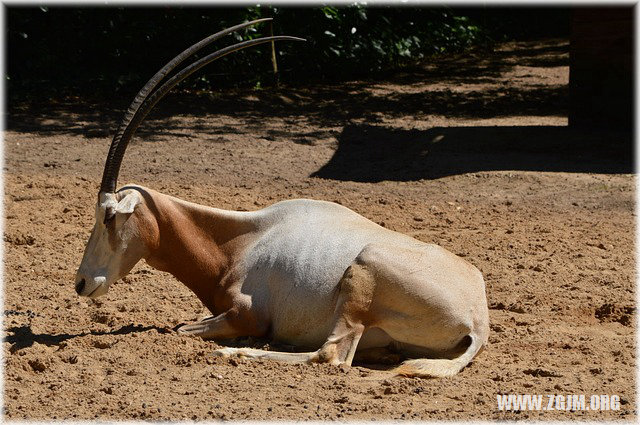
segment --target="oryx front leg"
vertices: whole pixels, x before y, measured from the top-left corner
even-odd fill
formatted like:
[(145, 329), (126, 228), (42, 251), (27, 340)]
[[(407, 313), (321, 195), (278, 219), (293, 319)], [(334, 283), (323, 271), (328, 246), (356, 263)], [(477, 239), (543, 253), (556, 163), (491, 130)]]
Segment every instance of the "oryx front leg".
[[(191, 324), (184, 325), (177, 329), (178, 333), (186, 335), (196, 336), (207, 339), (227, 339), (245, 336), (260, 336), (263, 332), (262, 327), (256, 325), (256, 321), (242, 315), (232, 309), (217, 316), (207, 318)], [(253, 326), (246, 326), (252, 322)]]
[(258, 349), (244, 348), (234, 348), (229, 347), (215, 350), (211, 353), (215, 356), (227, 357), (234, 356), (253, 359), (267, 359), (292, 363), (310, 363), (317, 352), (290, 353), (286, 352), (267, 351)]
[(235, 356), (252, 359), (267, 359), (292, 363), (328, 363), (336, 365), (346, 364), (350, 365), (358, 343), (363, 331), (363, 326), (348, 326), (345, 322), (341, 322), (334, 330), (326, 343), (318, 351), (297, 353), (270, 351), (248, 348), (234, 348), (228, 347), (212, 351), (214, 356), (220, 356), (224, 357)]
[(233, 332), (233, 330), (229, 322), (226, 318), (226, 312), (220, 315), (206, 318), (197, 322), (190, 324), (184, 325), (177, 329), (178, 333), (186, 335), (196, 336), (204, 338), (223, 338), (227, 335)]

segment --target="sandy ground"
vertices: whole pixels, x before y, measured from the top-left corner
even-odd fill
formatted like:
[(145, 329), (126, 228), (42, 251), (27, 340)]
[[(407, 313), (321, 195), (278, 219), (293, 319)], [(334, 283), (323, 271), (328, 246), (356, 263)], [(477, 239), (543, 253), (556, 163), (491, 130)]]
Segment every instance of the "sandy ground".
[[(94, 204), (110, 135), (130, 97), (103, 104), (78, 100), (40, 105), (11, 105), (5, 137), (4, 414), (6, 419), (362, 419), (459, 420), (476, 419), (635, 420), (634, 188), (630, 146), (620, 134), (577, 134), (567, 130), (568, 41), (563, 40), (505, 45), (493, 55), (479, 54), (450, 57), (374, 81), (168, 98), (141, 130), (125, 157), (119, 183), (138, 183), (191, 201), (227, 209), (254, 210), (284, 199), (306, 197), (338, 202), (391, 229), (441, 245), (476, 265), (485, 275), (491, 320), (490, 345), (463, 372), (450, 379), (393, 378), (380, 367), (357, 365), (350, 368), (214, 358), (209, 354), (218, 343), (176, 335), (173, 327), (208, 315), (195, 296), (176, 280), (141, 263), (97, 302), (75, 296), (73, 279), (93, 223)], [(621, 405), (618, 411), (498, 411), (496, 395), (505, 394), (585, 394), (619, 394)], [(270, 342), (248, 339), (224, 343), (267, 348)]]

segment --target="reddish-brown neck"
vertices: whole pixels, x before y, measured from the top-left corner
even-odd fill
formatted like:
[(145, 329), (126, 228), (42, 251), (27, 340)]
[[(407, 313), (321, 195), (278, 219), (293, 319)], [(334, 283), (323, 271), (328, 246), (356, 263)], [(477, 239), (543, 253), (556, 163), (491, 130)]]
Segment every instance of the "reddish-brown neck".
[(145, 259), (153, 267), (170, 273), (189, 288), (214, 315), (228, 309), (226, 297), (228, 281), (238, 258), (250, 237), (252, 226), (245, 220), (240, 220), (231, 213), (191, 204), (163, 195), (155, 193), (145, 202), (147, 209), (157, 223), (155, 235), (148, 240), (149, 254)]

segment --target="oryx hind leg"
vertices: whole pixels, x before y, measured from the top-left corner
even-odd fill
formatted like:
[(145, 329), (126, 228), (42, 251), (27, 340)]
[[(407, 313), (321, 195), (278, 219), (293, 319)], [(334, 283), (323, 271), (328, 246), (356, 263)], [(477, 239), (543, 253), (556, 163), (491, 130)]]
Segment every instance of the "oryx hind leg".
[(212, 354), (219, 356), (237, 356), (256, 359), (269, 359), (286, 362), (299, 363), (327, 363), (335, 365), (351, 365), (359, 342), (365, 330), (364, 322), (373, 291), (373, 278), (366, 268), (354, 262), (345, 272), (338, 286), (338, 295), (336, 307), (333, 319), (334, 327), (326, 342), (316, 351), (300, 353), (277, 352), (247, 348), (224, 348), (216, 350)]
[(375, 284), (374, 278), (367, 267), (356, 259), (354, 263), (348, 267), (339, 283), (339, 294), (333, 320), (335, 325), (331, 334), (318, 353), (318, 357), (313, 361), (324, 362), (338, 365), (345, 364), (351, 366), (359, 342), (366, 328), (367, 314), (370, 306)]

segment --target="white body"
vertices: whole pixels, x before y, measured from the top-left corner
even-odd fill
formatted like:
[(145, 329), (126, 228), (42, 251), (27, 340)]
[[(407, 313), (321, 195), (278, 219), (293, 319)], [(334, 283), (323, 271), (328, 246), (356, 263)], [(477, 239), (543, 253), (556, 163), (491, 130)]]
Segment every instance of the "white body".
[[(447, 309), (456, 310), (463, 306), (460, 299), (472, 284), (483, 282), (480, 273), (473, 268), (462, 267), (463, 276), (437, 267), (448, 262), (464, 262), (438, 246), (423, 243), (407, 236), (384, 228), (342, 206), (333, 203), (303, 199), (281, 202), (254, 213), (247, 213), (247, 217), (266, 229), (246, 251), (239, 266), (245, 270), (246, 276), (241, 292), (250, 297), (254, 308), (262, 312), (270, 320), (272, 336), (279, 340), (302, 346), (317, 347), (324, 343), (333, 326), (326, 318), (332, 317), (336, 304), (339, 281), (347, 268), (367, 245), (374, 244), (384, 251), (406, 281), (412, 282), (406, 286), (401, 279), (392, 294), (406, 309), (411, 299), (419, 295), (429, 299), (438, 296)], [(455, 344), (472, 328), (473, 316), (468, 310), (468, 317), (455, 317), (462, 323), (466, 322), (466, 329), (461, 326), (459, 334), (451, 334), (446, 344)], [(425, 337), (442, 334), (442, 329), (423, 329)], [(388, 333), (394, 331), (383, 322), (379, 325)], [(442, 343), (434, 340), (433, 346), (441, 347)], [(478, 303), (486, 305), (486, 299), (480, 298)], [(402, 331), (395, 336), (402, 341)], [(419, 279), (412, 278), (418, 272)]]

